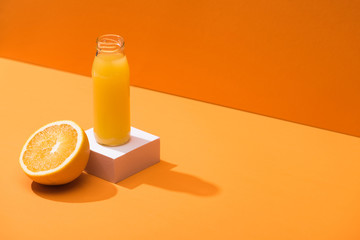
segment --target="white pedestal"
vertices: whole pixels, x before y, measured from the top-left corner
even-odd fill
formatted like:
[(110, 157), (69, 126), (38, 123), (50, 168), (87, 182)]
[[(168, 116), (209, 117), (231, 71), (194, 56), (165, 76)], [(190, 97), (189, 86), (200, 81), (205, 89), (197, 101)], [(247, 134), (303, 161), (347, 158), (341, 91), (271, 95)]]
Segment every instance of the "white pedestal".
[(85, 171), (90, 174), (94, 175), (108, 181), (115, 183), (120, 181), (154, 164), (160, 161), (160, 138), (156, 136), (135, 128), (131, 127), (131, 137), (129, 142), (120, 146), (110, 147), (101, 145), (96, 142), (92, 128), (87, 130), (86, 131), (90, 145), (90, 157)]

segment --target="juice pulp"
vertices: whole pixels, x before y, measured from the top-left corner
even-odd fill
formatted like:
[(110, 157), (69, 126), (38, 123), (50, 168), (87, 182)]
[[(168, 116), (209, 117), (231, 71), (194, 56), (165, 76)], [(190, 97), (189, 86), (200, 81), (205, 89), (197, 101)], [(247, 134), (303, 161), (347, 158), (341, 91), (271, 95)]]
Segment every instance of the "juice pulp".
[(101, 53), (96, 56), (94, 60), (92, 70), (94, 105), (94, 134), (97, 142), (101, 144), (112, 146), (124, 144), (130, 139), (130, 100), (129, 77), (129, 66), (125, 55), (121, 53)]

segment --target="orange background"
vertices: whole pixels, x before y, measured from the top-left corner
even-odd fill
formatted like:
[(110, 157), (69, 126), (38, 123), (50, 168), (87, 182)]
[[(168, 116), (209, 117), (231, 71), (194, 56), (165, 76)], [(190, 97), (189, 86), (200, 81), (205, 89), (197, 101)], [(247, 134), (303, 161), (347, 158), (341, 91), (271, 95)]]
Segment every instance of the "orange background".
[(116, 184), (112, 184), (94, 176), (84, 173), (72, 183), (56, 187), (46, 187), (31, 181), (21, 170), (18, 160), (23, 145), (32, 133), (46, 123), (61, 119), (71, 119), (85, 129), (93, 127), (92, 108), (92, 83), (89, 77), (77, 75), (0, 58), (0, 110), (2, 114), (0, 128), (1, 163), (0, 186), (0, 240), (62, 240), (66, 239), (107, 240), (131, 239), (148, 240), (193, 240), (197, 239), (212, 240), (360, 240), (360, 203), (360, 138), (323, 130), (259, 115), (131, 86), (132, 125), (161, 137), (161, 162)]
[(145, 0), (123, 1), (108, 0), (98, 1), (78, 1), (62, 0), (50, 1), (0, 0), (0, 56), (32, 63), (89, 76), (92, 62), (95, 52), (95, 40), (97, 36), (106, 33), (119, 33), (125, 38), (127, 54), (131, 65), (131, 81), (132, 85), (213, 103), (353, 135), (360, 136), (360, 78), (360, 1), (317, 1), (305, 0), (283, 1), (232, 1), (228, 0), (222, 1), (149, 1)]

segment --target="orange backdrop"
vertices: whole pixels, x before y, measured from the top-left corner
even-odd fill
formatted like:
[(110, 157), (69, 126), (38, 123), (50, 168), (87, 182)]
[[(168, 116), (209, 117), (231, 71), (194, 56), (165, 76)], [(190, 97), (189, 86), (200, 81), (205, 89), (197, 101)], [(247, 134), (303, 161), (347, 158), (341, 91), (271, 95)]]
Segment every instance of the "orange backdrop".
[(90, 76), (91, 63), (95, 53), (95, 40), (97, 36), (106, 33), (117, 33), (123, 36), (131, 69), (131, 81), (133, 85), (266, 115), (353, 135), (360, 136), (360, 44), (360, 1), (317, 1), (305, 0), (283, 1), (248, 1), (211, 0), (159, 1), (137, 0), (121, 1), (109, 0), (95, 1), (83, 0), (79, 1), (61, 0), (48, 1), (0, 0), (0, 56)]

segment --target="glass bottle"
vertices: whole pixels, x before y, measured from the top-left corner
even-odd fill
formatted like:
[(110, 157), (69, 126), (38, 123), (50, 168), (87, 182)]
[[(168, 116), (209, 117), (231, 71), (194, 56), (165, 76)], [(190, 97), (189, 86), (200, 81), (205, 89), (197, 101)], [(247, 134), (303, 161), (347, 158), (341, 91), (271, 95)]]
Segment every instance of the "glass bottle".
[(124, 53), (124, 41), (122, 37), (114, 34), (108, 34), (97, 37), (97, 49), (92, 68), (94, 111), (94, 134), (97, 142), (102, 145), (113, 146), (121, 145), (129, 141), (130, 135), (130, 97), (129, 68), (127, 59)]

